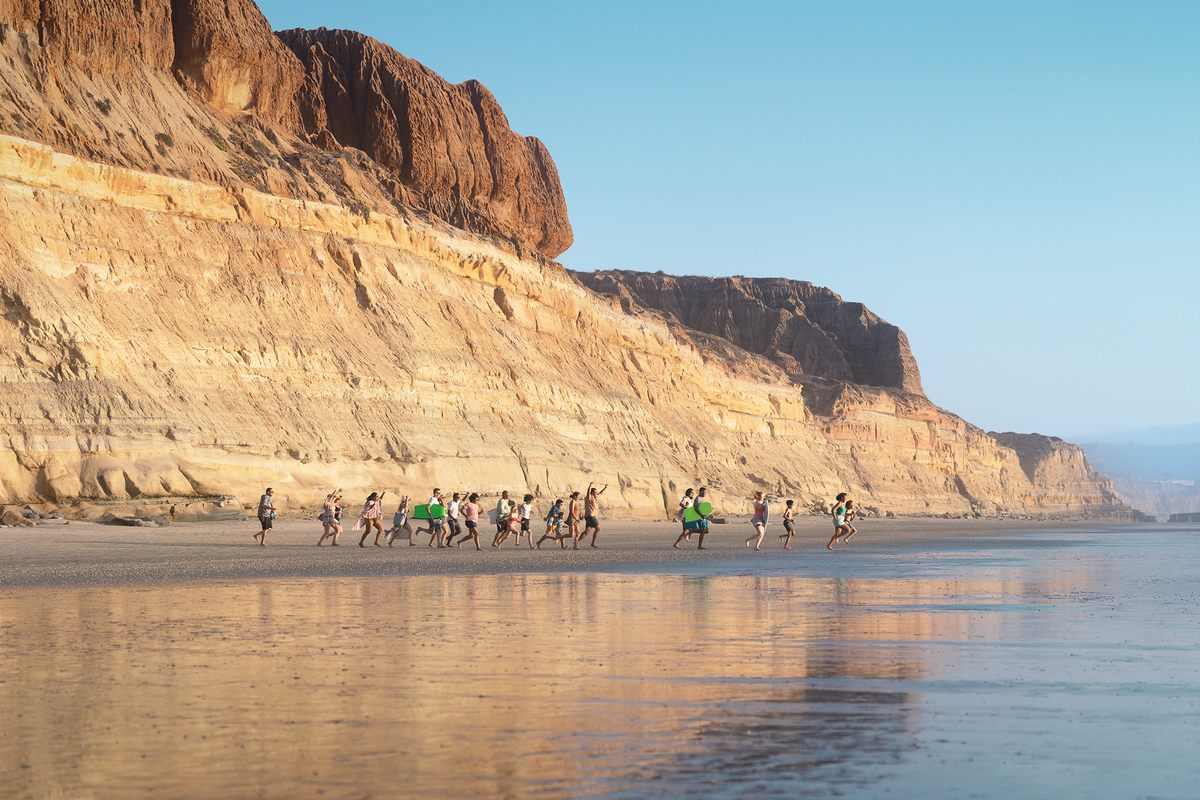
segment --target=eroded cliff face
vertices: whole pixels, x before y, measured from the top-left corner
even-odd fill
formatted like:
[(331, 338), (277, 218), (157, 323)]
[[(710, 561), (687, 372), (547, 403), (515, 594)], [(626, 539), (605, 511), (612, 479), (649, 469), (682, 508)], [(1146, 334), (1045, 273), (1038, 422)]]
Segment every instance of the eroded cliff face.
[(513, 133), (492, 95), (474, 80), (455, 86), (370, 38), (344, 32), (289, 32), (288, 37), (305, 62), (275, 34), (252, 0), (0, 0), (0, 132), (47, 143), (83, 158), (173, 176), (391, 214), (423, 213), (474, 234), (500, 238), (507, 247), (553, 257), (569, 247), (572, 237), (561, 187), (552, 158), (540, 141)]
[(140, 502), (230, 494), (251, 499), (270, 483), (288, 508), (311, 507), (332, 487), (356, 493), (382, 487), (419, 496), (435, 484), (491, 492), (527, 489), (545, 498), (605, 482), (610, 514), (642, 517), (669, 514), (685, 485), (709, 484), (722, 514), (742, 513), (751, 491), (763, 488), (813, 506), (846, 489), (866, 507), (903, 514), (1127, 514), (1072, 446), (1003, 442), (928, 402), (902, 332), (830, 291), (790, 281), (713, 281), (619, 274), (574, 277), (544, 258), (571, 241), (557, 178), (544, 147), (511, 133), (496, 102), (478, 84), (451, 85), (366, 37), (339, 32), (289, 33), (284, 48), (249, 0), (0, 0), (0, 131), (0, 190), (0, 502)]
[(305, 65), (307, 80), (299, 102), (306, 132), (315, 140), (332, 147), (358, 147), (401, 178), (403, 202), (424, 207), (458, 227), (521, 241), (552, 258), (564, 252), (573, 241), (558, 173), (544, 145), (539, 140), (514, 134), (493, 95), (478, 80), (452, 85), (430, 70), (370, 37), (347, 30), (284, 30), (278, 34)]
[(664, 312), (690, 330), (719, 337), (746, 351), (765, 356), (798, 380), (811, 377), (883, 387), (922, 395), (919, 370), (903, 331), (878, 317), (859, 303), (847, 302), (831, 290), (805, 282), (780, 279), (685, 277), (629, 271), (576, 272), (576, 277), (595, 291), (620, 298), (627, 308), (632, 304)]
[(727, 513), (738, 513), (752, 489), (765, 487), (808, 504), (849, 489), (867, 506), (899, 513), (1094, 513), (1114, 510), (1093, 492), (1068, 497), (1039, 493), (1014, 450), (915, 394), (844, 384), (826, 416), (813, 415), (800, 388), (770, 361), (751, 354), (753, 377), (706, 356), (687, 335), (657, 316), (633, 314), (582, 286), (563, 270), (413, 219), (379, 215), (99, 165), (8, 137), (0, 139), (0, 412), (6, 435), (0, 455), (0, 496), (7, 500), (137, 499), (229, 493), (251, 498), (270, 482), (292, 506), (309, 504), (334, 485), (362, 491), (379, 485), (418, 494), (433, 484), (489, 491), (526, 487), (545, 498), (596, 481), (610, 484), (610, 512), (621, 516), (665, 515), (685, 483), (708, 483)]

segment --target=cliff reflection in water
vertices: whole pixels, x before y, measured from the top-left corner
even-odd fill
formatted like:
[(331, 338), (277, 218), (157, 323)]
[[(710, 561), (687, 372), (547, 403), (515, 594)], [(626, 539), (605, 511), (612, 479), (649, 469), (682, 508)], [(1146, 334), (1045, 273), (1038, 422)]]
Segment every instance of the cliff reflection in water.
[(80, 796), (183, 795), (352, 796), (400, 794), (513, 796), (643, 792), (649, 784), (702, 795), (756, 776), (802, 780), (809, 769), (852, 782), (855, 762), (881, 763), (912, 749), (920, 718), (917, 699), (905, 686), (927, 672), (920, 640), (962, 640), (980, 621), (953, 609), (933, 614), (930, 597), (1003, 595), (1003, 584), (977, 582), (600, 575), (503, 575), (191, 585), (156, 588), (10, 591), (0, 598), (0, 715), (0, 765), (25, 765), (4, 776), (22, 794)]

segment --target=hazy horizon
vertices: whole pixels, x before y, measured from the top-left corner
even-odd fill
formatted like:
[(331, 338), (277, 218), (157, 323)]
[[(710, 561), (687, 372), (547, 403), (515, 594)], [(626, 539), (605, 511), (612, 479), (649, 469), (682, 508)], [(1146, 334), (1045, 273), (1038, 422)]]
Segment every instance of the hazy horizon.
[(1200, 295), (1195, 218), (1200, 210), (1200, 122), (1194, 41), (1200, 30), (1200, 5), (1169, 1), (1146, 7), (1109, 3), (917, 3), (662, 3), (649, 7), (627, 2), (575, 7), (546, 2), (418, 4), (399, 13), (391, 3), (259, 0), (273, 27), (348, 27), (376, 37), (455, 82), (476, 77), (494, 92), (516, 130), (545, 140), (561, 171), (576, 242), (560, 260), (576, 269), (628, 268), (682, 274), (782, 276), (821, 284), (866, 306), (908, 332), (930, 399), (988, 430), (1034, 431), (1071, 438), (1092, 432), (1193, 423), (1200, 374), (1180, 367), (1193, 326), (1178, 301)]

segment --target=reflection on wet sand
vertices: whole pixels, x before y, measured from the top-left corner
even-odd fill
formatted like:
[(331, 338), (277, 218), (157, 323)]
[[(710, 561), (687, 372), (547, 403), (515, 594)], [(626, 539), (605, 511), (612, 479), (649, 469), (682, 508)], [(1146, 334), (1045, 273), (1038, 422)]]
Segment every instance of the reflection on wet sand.
[[(999, 636), (1006, 616), (978, 611), (1015, 593), (1008, 581), (829, 579), (554, 574), (283, 581), (139, 588), (19, 590), (0, 596), (0, 759), (5, 783), (20, 796), (115, 797), (204, 796), (567, 796), (663, 792), (704, 796), (756, 786), (759, 795), (797, 796), (810, 772), (843, 787), (871, 779), (855, 765), (888, 763), (914, 748), (920, 724), (920, 698), (907, 687), (931, 670), (922, 642)], [(1068, 578), (1059, 586), (1020, 586), (1022, 593), (1071, 591)], [(972, 599), (969, 608), (938, 608), (948, 597)]]

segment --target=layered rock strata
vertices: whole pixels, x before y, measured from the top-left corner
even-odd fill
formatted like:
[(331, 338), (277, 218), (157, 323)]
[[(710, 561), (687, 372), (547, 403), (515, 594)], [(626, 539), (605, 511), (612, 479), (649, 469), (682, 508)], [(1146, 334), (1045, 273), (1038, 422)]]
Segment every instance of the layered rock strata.
[(460, 228), (517, 240), (550, 257), (560, 255), (573, 241), (558, 173), (546, 147), (536, 138), (519, 136), (510, 129), (507, 118), (492, 94), (476, 80), (452, 85), (427, 68), (368, 36), (346, 30), (284, 30), (278, 34), (303, 62), (307, 74), (299, 105), (305, 131), (312, 139), (334, 147), (352, 147), (362, 150), (401, 179), (401, 201), (423, 207)]
[(0, 140), (0, 363), (0, 497), (11, 502), (139, 499), (228, 493), (250, 498), (272, 483), (286, 505), (310, 505), (336, 485), (361, 493), (376, 486), (420, 495), (433, 485), (491, 490), (527, 487), (542, 497), (561, 495), (592, 480), (613, 485), (606, 497), (615, 516), (662, 516), (685, 484), (709, 483), (725, 513), (740, 513), (750, 490), (765, 487), (809, 505), (846, 488), (866, 506), (899, 513), (1096, 514), (1120, 509), (1094, 491), (1046, 493), (1035, 484), (1017, 451), (912, 393), (845, 384), (822, 416), (807, 407), (804, 390), (768, 359), (745, 352), (755, 370), (732, 369), (657, 315), (631, 312), (581, 285), (560, 268), (415, 220), (172, 178), (84, 161), (36, 143), (6, 137)]
[(723, 514), (742, 513), (750, 491), (764, 488), (814, 506), (847, 489), (868, 509), (913, 514), (1121, 515), (1129, 513), (1071, 445), (991, 436), (927, 401), (903, 332), (825, 289), (791, 281), (715, 280), (617, 273), (572, 276), (551, 261), (572, 239), (554, 162), (539, 141), (514, 135), (494, 98), (478, 83), (451, 84), (366, 36), (334, 31), (273, 33), (251, 0), (0, 0), (0, 134), (0, 193), (0, 503), (103, 503), (114, 514), (145, 504), (221, 510), (272, 483), (285, 507), (312, 507), (329, 488), (426, 493), (432, 484), (491, 492), (525, 488), (546, 499), (595, 482), (611, 484), (606, 506), (616, 516), (669, 514), (685, 484), (709, 484)]
[(77, 156), (119, 166), (350, 207), (362, 213), (421, 214), (478, 235), (498, 238), (509, 248), (554, 258), (571, 244), (572, 235), (558, 173), (543, 143), (514, 133), (493, 96), (476, 80), (453, 85), (373, 39), (346, 31), (290, 31), (282, 42), (250, 0), (0, 0), (0, 132), (46, 143)]
[(847, 302), (827, 288), (785, 279), (718, 278), (624, 271), (575, 272), (577, 278), (593, 290), (619, 298), (626, 308), (637, 306), (661, 311), (690, 331), (716, 336), (745, 351), (767, 357), (795, 379), (820, 378), (895, 389), (922, 395), (919, 370), (903, 331), (878, 317), (859, 303)]

